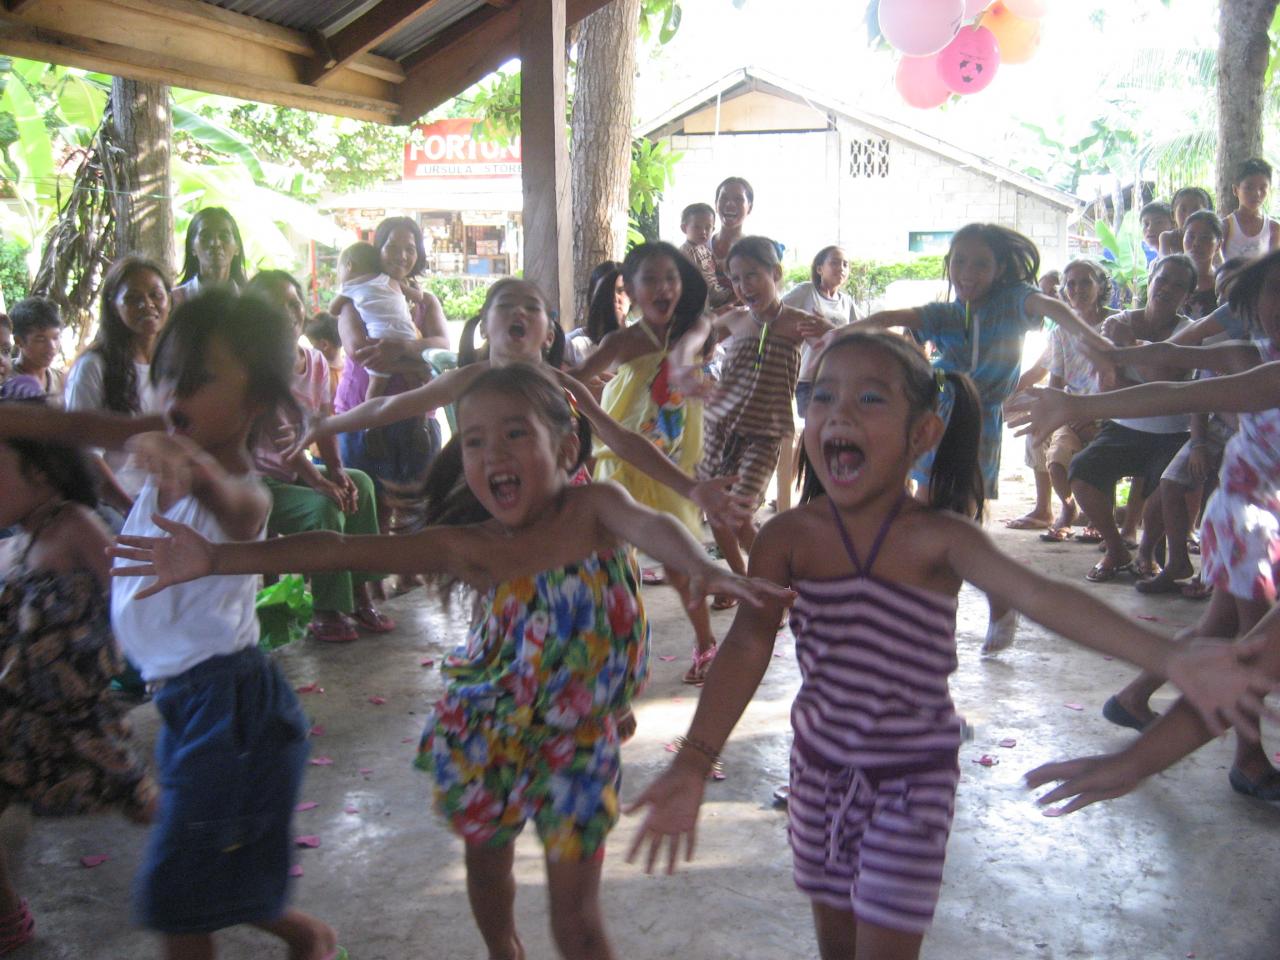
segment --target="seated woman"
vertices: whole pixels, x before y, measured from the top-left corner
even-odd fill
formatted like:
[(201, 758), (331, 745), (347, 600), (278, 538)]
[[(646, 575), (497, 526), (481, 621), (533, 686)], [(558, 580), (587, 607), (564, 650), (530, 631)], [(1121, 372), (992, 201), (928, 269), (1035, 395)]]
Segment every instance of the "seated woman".
[[(253, 460), (273, 497), (268, 525), (269, 536), (316, 530), (332, 530), (340, 533), (371, 534), (379, 532), (372, 479), (359, 470), (344, 470), (334, 437), (317, 444), (325, 467), (316, 467), (304, 451), (285, 461), (269, 427), (260, 432)], [(371, 596), (369, 575), (340, 572), (311, 576), (314, 611), (309, 633), (316, 639), (328, 642), (349, 642), (358, 638), (357, 627), (380, 634), (394, 629), (395, 623), (378, 611)], [(298, 346), (294, 372), (293, 395), (306, 416), (332, 415), (328, 362), (318, 350)], [(259, 271), (244, 290), (277, 306), (290, 318), (300, 336), (306, 317), (301, 288), (294, 278), (282, 270)]]

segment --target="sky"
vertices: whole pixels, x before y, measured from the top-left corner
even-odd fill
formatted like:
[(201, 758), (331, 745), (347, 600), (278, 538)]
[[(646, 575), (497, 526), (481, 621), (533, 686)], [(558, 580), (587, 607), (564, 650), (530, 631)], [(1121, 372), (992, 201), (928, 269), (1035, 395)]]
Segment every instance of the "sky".
[[(1105, 109), (1101, 96), (1114, 81), (1114, 71), (1140, 47), (1216, 47), (1216, 4), (1208, 0), (1075, 0), (1048, 0), (1040, 49), (1028, 64), (1002, 66), (988, 89), (935, 110), (921, 111), (904, 105), (892, 84), (897, 54), (868, 46), (864, 0), (741, 0), (741, 9), (730, 0), (682, 0), (683, 18), (676, 38), (641, 61), (637, 90), (636, 119), (649, 118), (734, 69), (753, 64), (816, 90), (830, 90), (834, 98), (896, 119), (980, 153), (1009, 154), (1008, 138), (1027, 137), (1018, 121), (1025, 120), (1083, 135), (1089, 121)], [(1178, 110), (1177, 99), (1170, 99), (1169, 110)]]

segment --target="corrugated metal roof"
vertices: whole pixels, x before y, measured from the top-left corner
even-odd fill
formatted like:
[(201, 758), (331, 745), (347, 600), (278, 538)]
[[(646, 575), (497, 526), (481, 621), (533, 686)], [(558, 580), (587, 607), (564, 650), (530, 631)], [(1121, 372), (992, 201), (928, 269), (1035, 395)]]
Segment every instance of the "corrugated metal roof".
[(396, 60), (400, 60), (426, 45), (433, 37), (454, 23), (486, 5), (486, 0), (440, 0), (385, 43), (374, 49), (373, 53)]
[[(302, 32), (316, 32), (331, 35), (377, 4), (378, 0), (203, 0), (218, 7)], [(427, 44), (435, 35), (485, 5), (486, 0), (439, 0), (372, 52), (387, 58), (398, 60), (408, 56)]]

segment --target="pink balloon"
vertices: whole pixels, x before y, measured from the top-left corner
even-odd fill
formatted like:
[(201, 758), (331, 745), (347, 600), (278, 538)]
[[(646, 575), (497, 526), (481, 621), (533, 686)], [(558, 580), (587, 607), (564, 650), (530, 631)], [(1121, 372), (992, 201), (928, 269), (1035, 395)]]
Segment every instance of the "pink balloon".
[(936, 56), (920, 57), (904, 57), (899, 62), (895, 76), (895, 85), (903, 99), (908, 105), (920, 109), (931, 109), (941, 105), (951, 96), (951, 91), (942, 83)]
[(881, 32), (888, 43), (904, 55), (920, 57), (938, 53), (955, 35), (963, 19), (965, 0), (880, 0), (878, 18)]
[(1003, 0), (1005, 7), (1014, 15), (1028, 19), (1040, 19), (1046, 14), (1046, 0)]
[(965, 20), (970, 20), (976, 17), (990, 5), (993, 0), (965, 0), (965, 6), (963, 16)]
[(986, 88), (993, 80), (1000, 62), (999, 48), (994, 34), (985, 27), (963, 27), (955, 37), (937, 56), (938, 75), (943, 85), (951, 92), (963, 95), (976, 93)]

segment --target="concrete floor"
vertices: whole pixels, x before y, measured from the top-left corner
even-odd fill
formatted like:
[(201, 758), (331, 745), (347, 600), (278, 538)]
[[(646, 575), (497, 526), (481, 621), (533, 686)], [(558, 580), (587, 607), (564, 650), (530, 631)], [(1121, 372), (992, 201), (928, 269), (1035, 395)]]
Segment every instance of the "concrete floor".
[[(1034, 626), (1023, 626), (1014, 647), (994, 660), (977, 656), (986, 617), (983, 597), (967, 588), (962, 598), (955, 700), (977, 733), (961, 754), (963, 772), (941, 903), (923, 955), (934, 960), (1196, 957), (1235, 960), (1280, 957), (1280, 900), (1273, 874), (1280, 852), (1280, 812), (1233, 794), (1226, 782), (1232, 743), (1216, 742), (1130, 796), (1058, 820), (1043, 817), (1019, 782), (1022, 773), (1043, 761), (1113, 749), (1128, 735), (1100, 717), (1101, 702), (1131, 674), (1128, 667), (1074, 647)], [(393, 634), (338, 648), (302, 642), (277, 653), (278, 661), (295, 685), (318, 683), (326, 692), (303, 695), (304, 706), (325, 732), (313, 740), (313, 756), (332, 757), (332, 766), (310, 766), (302, 798), (319, 806), (296, 817), (295, 832), (320, 836), (321, 847), (299, 851), (295, 903), (335, 924), (354, 960), (478, 960), (485, 955), (466, 905), (460, 845), (429, 809), (429, 778), (410, 767), (424, 713), (441, 689), (441, 676), (421, 661), (440, 658), (464, 630), (462, 604), (450, 614), (418, 591), (386, 604), (401, 624)], [(793, 642), (784, 632), (773, 667), (724, 754), (729, 779), (708, 787), (697, 860), (675, 877), (649, 877), (623, 859), (636, 823), (625, 817), (612, 838), (606, 862), (604, 899), (611, 934), (623, 958), (792, 958), (816, 956), (808, 907), (792, 885), (784, 813), (770, 808), (771, 793), (787, 776), (788, 706), (797, 686)], [(144, 831), (114, 816), (38, 822), (12, 810), (0, 822), (0, 840), (10, 852), (20, 888), (37, 916), (39, 939), (14, 956), (23, 960), (91, 957), (112, 960), (158, 955), (155, 940), (128, 923), (128, 889), (143, 845)], [(669, 761), (665, 745), (686, 728), (697, 693), (680, 683), (690, 645), (688, 628), (669, 588), (646, 594), (653, 625), (654, 678), (637, 707), (640, 734), (626, 747), (625, 796), (631, 797)], [(531, 833), (518, 843), (519, 917), (530, 958), (551, 958), (540, 848)], [(1008, 532), (997, 521), (991, 528), (1004, 549), (1040, 568), (1076, 581), (1097, 557), (1090, 546), (1042, 544), (1033, 534)], [(1193, 619), (1201, 608), (1185, 600), (1145, 599), (1123, 581), (1093, 588), (1099, 595), (1170, 630)], [(273, 941), (249, 929), (222, 934), (223, 957), (284, 957)], [(1007, 469), (996, 521), (1026, 509), (1026, 487)], [(157, 721), (152, 707), (142, 705), (133, 714), (142, 749), (150, 749)], [(80, 857), (105, 854), (111, 859), (90, 870)], [(985, 753), (1000, 757), (993, 768), (972, 762)], [(717, 632), (727, 630), (731, 613), (715, 614)], [(1017, 739), (1012, 750), (996, 746), (1004, 737)]]

